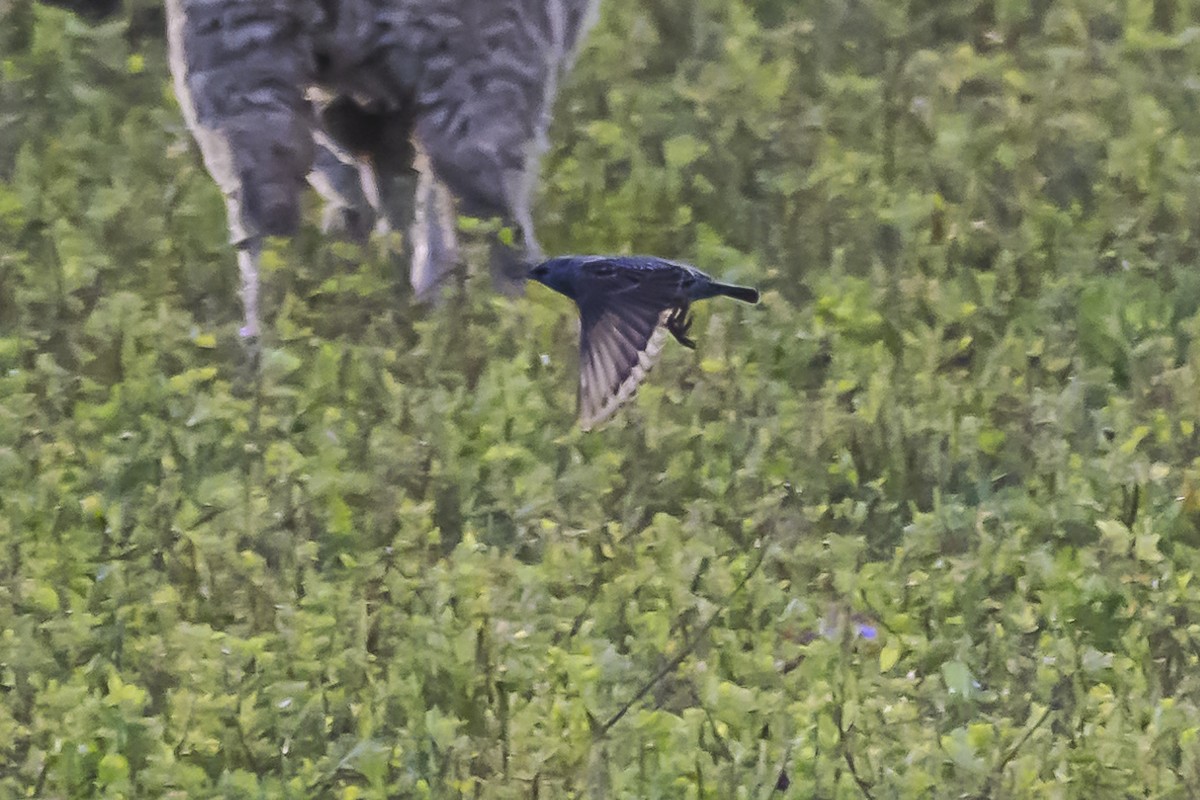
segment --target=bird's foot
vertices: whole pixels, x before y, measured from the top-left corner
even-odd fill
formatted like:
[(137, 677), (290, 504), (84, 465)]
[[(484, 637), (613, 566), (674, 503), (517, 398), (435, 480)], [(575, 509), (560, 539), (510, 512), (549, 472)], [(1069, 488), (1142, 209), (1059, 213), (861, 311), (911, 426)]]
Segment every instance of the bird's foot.
[(693, 321), (687, 306), (682, 306), (674, 309), (665, 321), (665, 327), (680, 344), (690, 349), (695, 349), (697, 343), (687, 336)]

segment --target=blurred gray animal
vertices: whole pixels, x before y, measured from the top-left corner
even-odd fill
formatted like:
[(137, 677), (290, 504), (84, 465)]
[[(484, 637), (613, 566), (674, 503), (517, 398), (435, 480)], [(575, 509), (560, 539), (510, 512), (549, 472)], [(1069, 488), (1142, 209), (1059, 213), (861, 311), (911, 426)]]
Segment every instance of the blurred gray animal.
[[(263, 236), (293, 234), (299, 223), (302, 186), (308, 179), (327, 200), (326, 224), (360, 238), (379, 225), (403, 232), (415, 295), (427, 299), (437, 291), (457, 261), (455, 206), (466, 215), (500, 219), (503, 229), (492, 242), (492, 276), (501, 289), (519, 287), (539, 254), (532, 223), (531, 194), (559, 80), (594, 17), (598, 0), (166, 0), (168, 37), (175, 90), (208, 170), (225, 195), (232, 241), (238, 250), (247, 337), (259, 336), (258, 264)], [(93, 17), (113, 11), (119, 0), (48, 0)]]

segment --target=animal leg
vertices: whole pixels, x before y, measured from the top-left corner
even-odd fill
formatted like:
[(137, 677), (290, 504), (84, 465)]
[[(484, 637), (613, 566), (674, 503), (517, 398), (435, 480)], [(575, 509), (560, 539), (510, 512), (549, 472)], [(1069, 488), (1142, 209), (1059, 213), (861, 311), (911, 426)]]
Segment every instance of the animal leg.
[(412, 224), (405, 242), (411, 242), (410, 259), (410, 281), (417, 299), (423, 301), (435, 300), (446, 285), (459, 262), (459, 255), (454, 200), (445, 186), (435, 177), (424, 156), (419, 156), (417, 162), (419, 167)]
[(416, 93), (416, 137), (429, 156), (434, 175), (456, 195), (462, 213), (483, 218), (498, 218), (504, 227), (492, 244), (491, 267), (494, 284), (504, 292), (520, 293), (528, 269), (539, 254), (531, 213), (531, 198), (540, 154), (546, 149), (546, 134), (560, 74), (569, 66), (575, 47), (595, 14), (593, 0), (490, 0), (486, 3), (449, 4), (435, 24), (427, 24), (415, 48), (424, 58)]
[[(322, 110), (320, 117), (324, 130), (357, 160), (359, 181), (366, 198), (389, 230), (403, 233), (401, 257), (409, 272), (409, 279), (418, 300), (432, 300), (444, 283), (450, 267), (457, 262), (453, 207), (445, 190), (434, 182), (426, 159), (418, 157), (413, 145), (411, 103), (402, 102), (389, 109), (381, 104), (363, 105), (344, 95), (335, 99)], [(425, 169), (418, 169), (417, 160)]]
[(697, 343), (688, 336), (693, 320), (688, 305), (684, 304), (672, 310), (664, 323), (664, 327), (669, 331), (680, 344), (690, 349), (695, 349)]
[[(517, 295), (522, 292), (528, 271), (541, 259), (541, 249), (535, 238), (530, 199), (532, 186), (520, 188), (518, 195), (511, 198), (505, 215), (501, 217), (502, 230), (494, 235), (490, 246), (492, 281), (497, 291), (510, 295)], [(534, 175), (531, 166), (528, 175)]]
[(237, 245), (237, 259), (241, 284), (240, 292), (244, 313), (244, 324), (239, 332), (244, 339), (257, 340), (261, 331), (259, 312), (259, 259), (261, 251), (261, 242), (257, 239), (250, 239)]
[(242, 336), (254, 340), (261, 332), (258, 302), (258, 256), (263, 236), (293, 234), (299, 223), (301, 192), (313, 160), (312, 110), (302, 91), (312, 81), (313, 66), (306, 33), (309, 21), (302, 16), (301, 5), (285, 0), (167, 0), (167, 16), (171, 69), (178, 98), (190, 129), (199, 146), (206, 168), (225, 194), (231, 240), (237, 246), (245, 319)]
[(326, 233), (360, 243), (365, 243), (376, 223), (376, 213), (364, 191), (358, 163), (348, 154), (340, 152), (336, 146), (319, 133), (316, 138), (317, 148), (312, 172), (308, 177), (309, 182), (325, 200), (321, 229)]

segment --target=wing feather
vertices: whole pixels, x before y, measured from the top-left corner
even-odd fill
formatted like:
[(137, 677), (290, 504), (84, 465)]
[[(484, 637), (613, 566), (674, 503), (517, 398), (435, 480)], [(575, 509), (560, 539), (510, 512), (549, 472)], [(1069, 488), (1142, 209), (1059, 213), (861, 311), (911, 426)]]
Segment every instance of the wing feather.
[(647, 309), (648, 315), (639, 319), (640, 324), (634, 327), (621, 315), (605, 314), (589, 326), (585, 325), (581, 342), (580, 423), (586, 431), (606, 420), (623, 404), (632, 398), (659, 356), (669, 334), (660, 324), (670, 312)]
[(620, 406), (631, 398), (657, 360), (669, 334), (661, 325), (681, 300), (681, 273), (675, 270), (636, 269), (619, 263), (606, 262), (589, 269), (577, 281), (577, 300), (581, 316), (579, 409), (581, 425), (586, 431), (609, 418)]

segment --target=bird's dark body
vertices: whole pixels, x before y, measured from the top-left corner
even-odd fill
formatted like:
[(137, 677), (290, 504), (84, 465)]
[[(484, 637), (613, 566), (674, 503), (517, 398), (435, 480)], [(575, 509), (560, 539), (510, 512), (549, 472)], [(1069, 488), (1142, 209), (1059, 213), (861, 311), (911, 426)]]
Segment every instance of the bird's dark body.
[(545, 261), (530, 273), (534, 278), (573, 299), (578, 299), (577, 291), (608, 283), (611, 289), (623, 283), (633, 284), (648, 281), (660, 281), (664, 289), (676, 283), (675, 292), (680, 300), (694, 301), (724, 294), (730, 286), (715, 281), (701, 271), (690, 265), (650, 256), (603, 256), (590, 255), (557, 257)]
[(565, 256), (547, 260), (530, 271), (530, 277), (576, 301), (581, 321), (580, 360), (581, 374), (580, 397), (581, 420), (586, 428), (604, 420), (632, 395), (656, 359), (663, 343), (658, 335), (663, 329), (685, 346), (693, 349), (696, 343), (687, 336), (691, 323), (689, 312), (692, 302), (725, 295), (749, 303), (757, 303), (760, 294), (755, 289), (718, 282), (691, 265), (648, 256)]

